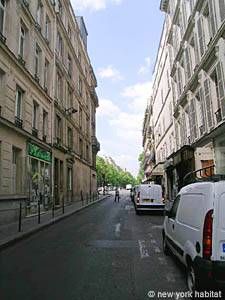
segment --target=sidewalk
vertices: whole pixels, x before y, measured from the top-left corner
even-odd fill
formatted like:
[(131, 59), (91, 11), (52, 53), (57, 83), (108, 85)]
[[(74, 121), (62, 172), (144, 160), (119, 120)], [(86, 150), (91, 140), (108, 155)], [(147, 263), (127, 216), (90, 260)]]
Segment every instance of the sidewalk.
[(55, 215), (53, 219), (52, 214), (52, 210), (45, 213), (41, 214), (40, 220), (40, 224), (38, 224), (38, 216), (36, 215), (31, 217), (27, 217), (22, 219), (22, 231), (18, 233), (18, 222), (0, 226), (0, 250), (12, 245), (18, 241), (23, 239), (63, 219), (68, 217), (77, 212), (106, 198), (111, 195), (99, 195), (99, 199), (92, 201), (88, 203), (85, 201), (78, 201), (67, 206), (65, 206), (64, 215), (62, 212), (62, 208), (55, 210)]

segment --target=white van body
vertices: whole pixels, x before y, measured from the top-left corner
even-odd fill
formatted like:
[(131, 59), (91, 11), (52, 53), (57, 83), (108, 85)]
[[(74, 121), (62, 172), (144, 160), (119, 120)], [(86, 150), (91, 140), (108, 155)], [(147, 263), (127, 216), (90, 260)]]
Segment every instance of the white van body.
[(220, 288), (225, 288), (225, 181), (217, 182), (203, 182), (190, 184), (181, 189), (178, 195), (174, 201), (171, 210), (167, 213), (164, 221), (163, 236), (163, 244), (164, 252), (168, 255), (168, 250), (172, 251), (175, 255), (187, 268), (187, 281), (189, 290), (194, 290), (200, 287), (204, 284), (206, 288), (213, 282)]
[(135, 207), (137, 214), (139, 211), (150, 210), (163, 211), (165, 207), (162, 196), (162, 189), (161, 185), (155, 184), (142, 184), (136, 187), (135, 188), (135, 192), (134, 201)]

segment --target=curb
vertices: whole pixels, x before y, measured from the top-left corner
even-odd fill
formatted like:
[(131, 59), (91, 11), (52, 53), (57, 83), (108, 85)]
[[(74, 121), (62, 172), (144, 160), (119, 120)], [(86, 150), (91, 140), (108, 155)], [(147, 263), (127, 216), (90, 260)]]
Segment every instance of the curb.
[(12, 238), (10, 238), (3, 240), (0, 244), (0, 251), (6, 248), (11, 246), (20, 241), (27, 238), (36, 233), (43, 230), (48, 227), (57, 223), (60, 221), (65, 219), (82, 210), (99, 202), (106, 199), (106, 198), (110, 197), (110, 195), (106, 195), (106, 196), (100, 199), (81, 207), (74, 210), (66, 213), (62, 215), (56, 217), (50, 220), (31, 229), (26, 232), (22, 233), (20, 233)]

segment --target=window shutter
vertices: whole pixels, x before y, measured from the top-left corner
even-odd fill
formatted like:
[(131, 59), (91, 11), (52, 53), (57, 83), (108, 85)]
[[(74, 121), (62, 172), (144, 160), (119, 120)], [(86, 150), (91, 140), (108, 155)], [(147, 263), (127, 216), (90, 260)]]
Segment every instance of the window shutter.
[(205, 106), (203, 93), (203, 89), (201, 87), (199, 90), (198, 96), (199, 95), (198, 99), (199, 107), (200, 122), (199, 123), (200, 135), (203, 135), (205, 133), (206, 129), (206, 111)]
[(219, 101), (223, 118), (225, 117), (225, 91), (224, 76), (222, 70), (222, 68), (221, 63), (218, 63), (216, 68), (218, 84)]
[(189, 118), (190, 124), (191, 138), (191, 142), (193, 142), (197, 137), (197, 126), (196, 115), (196, 111), (194, 99), (191, 99), (189, 107), (189, 112), (190, 120)]
[(213, 117), (212, 104), (210, 88), (210, 84), (209, 79), (206, 79), (204, 82), (204, 86), (205, 100), (206, 112), (208, 125), (210, 129), (213, 127), (214, 122)]
[(204, 53), (205, 49), (205, 45), (204, 40), (203, 31), (202, 20), (200, 17), (197, 21), (198, 38), (199, 44), (200, 56), (202, 57)]
[(209, 0), (209, 5), (210, 17), (211, 31), (213, 36), (215, 35), (216, 31), (216, 23), (215, 19), (214, 6), (214, 0)]
[(186, 68), (186, 73), (187, 79), (186, 77), (187, 81), (188, 81), (191, 75), (191, 65), (192, 67), (190, 56), (190, 52), (188, 48), (186, 48), (185, 51), (185, 56), (186, 64), (185, 62)]
[(220, 17), (222, 23), (225, 18), (225, 0), (219, 0)]

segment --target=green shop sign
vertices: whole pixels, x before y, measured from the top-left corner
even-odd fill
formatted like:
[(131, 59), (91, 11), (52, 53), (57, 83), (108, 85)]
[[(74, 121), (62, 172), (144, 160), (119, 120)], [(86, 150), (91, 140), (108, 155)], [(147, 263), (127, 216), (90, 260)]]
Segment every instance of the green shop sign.
[(28, 155), (32, 156), (39, 159), (49, 162), (51, 162), (51, 153), (42, 149), (36, 145), (32, 144), (33, 143), (28, 143)]

